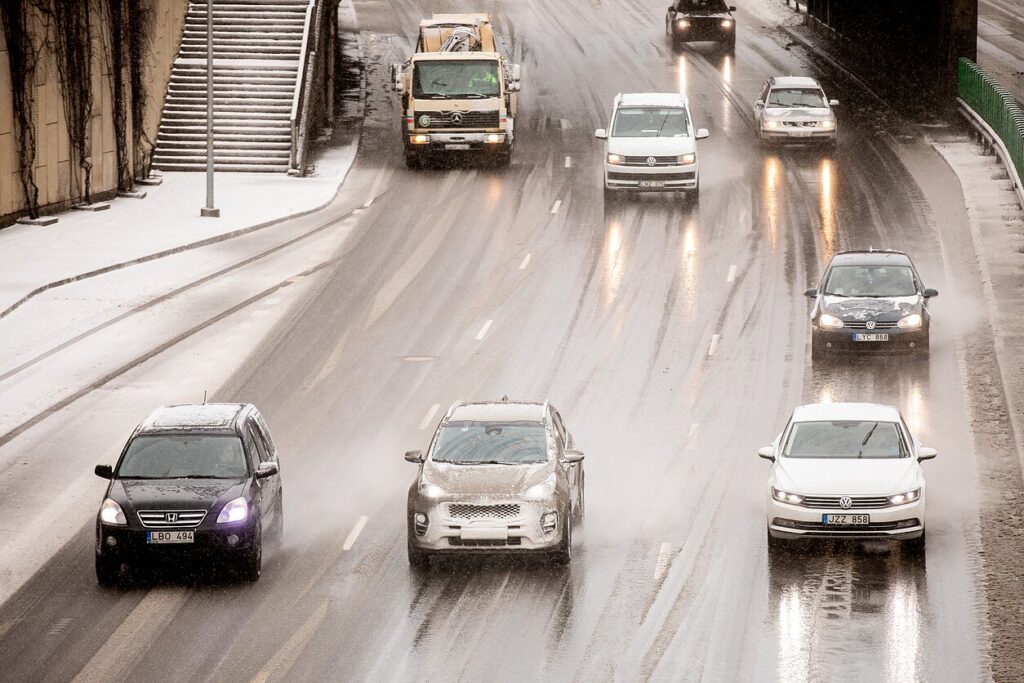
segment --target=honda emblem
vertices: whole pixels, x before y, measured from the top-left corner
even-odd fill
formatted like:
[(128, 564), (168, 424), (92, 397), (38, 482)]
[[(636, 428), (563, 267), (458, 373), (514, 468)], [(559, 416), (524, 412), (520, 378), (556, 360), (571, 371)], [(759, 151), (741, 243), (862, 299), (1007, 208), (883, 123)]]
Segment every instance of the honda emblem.
[(172, 524), (178, 522), (178, 513), (174, 512), (170, 512), (165, 514), (165, 522)]

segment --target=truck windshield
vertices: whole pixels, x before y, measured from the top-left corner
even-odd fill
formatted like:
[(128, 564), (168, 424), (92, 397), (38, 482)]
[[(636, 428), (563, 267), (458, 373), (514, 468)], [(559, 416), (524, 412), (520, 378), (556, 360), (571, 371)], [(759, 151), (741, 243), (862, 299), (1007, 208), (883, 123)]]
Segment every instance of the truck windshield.
[(415, 66), (413, 82), (413, 97), (428, 99), (488, 98), (500, 95), (498, 63), (494, 60), (455, 60), (451, 61), (419, 61)]
[(620, 107), (616, 112), (611, 135), (615, 137), (682, 137), (688, 135), (688, 119), (686, 110), (680, 107)]

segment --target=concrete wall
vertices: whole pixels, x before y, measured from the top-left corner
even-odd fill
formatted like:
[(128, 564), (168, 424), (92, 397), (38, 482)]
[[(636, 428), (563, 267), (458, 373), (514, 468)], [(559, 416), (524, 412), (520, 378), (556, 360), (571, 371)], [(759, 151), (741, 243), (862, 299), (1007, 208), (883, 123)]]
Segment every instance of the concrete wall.
[[(51, 44), (45, 43), (39, 53), (33, 90), (36, 139), (35, 181), (39, 191), (40, 214), (62, 210), (79, 200), (82, 184), (82, 172), (76, 163), (73, 168), (56, 55)], [(92, 76), (93, 114), (91, 125), (92, 194), (96, 197), (110, 196), (117, 188), (117, 169), (110, 72), (104, 46), (109, 44), (107, 29), (100, 20), (102, 3), (94, 2), (92, 49), (93, 53)], [(188, 0), (155, 0), (154, 36), (147, 67), (147, 80), (151, 85), (146, 115), (146, 133), (155, 141), (167, 83), (180, 40)], [(0, 227), (26, 213), (26, 203), (19, 176), (18, 157), (12, 102), (12, 80), (5, 37), (0, 30)], [(45, 35), (44, 17), (32, 11), (33, 32), (40, 36)], [(125, 137), (130, 147), (132, 138), (130, 113)]]

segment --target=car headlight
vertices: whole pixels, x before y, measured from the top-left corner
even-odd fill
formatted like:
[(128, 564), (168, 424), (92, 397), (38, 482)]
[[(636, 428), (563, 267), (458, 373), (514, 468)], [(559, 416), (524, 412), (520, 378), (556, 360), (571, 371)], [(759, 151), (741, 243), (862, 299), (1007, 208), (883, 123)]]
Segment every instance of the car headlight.
[(920, 488), (888, 497), (889, 502), (895, 505), (899, 505), (912, 502), (918, 500), (920, 496)]
[(410, 136), (410, 144), (427, 144), (431, 141), (430, 135), (422, 134), (417, 134)]
[(911, 314), (902, 318), (898, 322), (898, 328), (911, 329), (921, 327), (923, 322), (921, 314)]
[(696, 163), (696, 153), (687, 154), (681, 155), (677, 157), (677, 163), (686, 165)]
[(115, 501), (107, 497), (101, 505), (99, 516), (103, 523), (114, 525), (126, 525), (127, 521), (121, 506)]
[(779, 122), (774, 120), (764, 120), (764, 127), (770, 129), (776, 129), (780, 127)]
[(678, 25), (679, 27), (684, 29), (689, 27), (691, 23), (687, 20), (683, 19), (678, 21)]
[(843, 321), (837, 317), (827, 313), (823, 313), (819, 316), (818, 323), (820, 327), (824, 327), (838, 329), (844, 327)]
[(494, 133), (490, 133), (485, 135), (485, 143), (489, 143), (493, 144), (495, 143), (499, 143), (503, 141), (503, 135)]
[(229, 523), (235, 523), (245, 521), (248, 515), (248, 503), (243, 497), (239, 497), (226, 503), (219, 514), (217, 521), (218, 524)]
[(773, 487), (772, 490), (772, 496), (777, 501), (790, 504), (797, 505), (803, 502), (803, 497), (797, 494), (787, 492)]
[(607, 154), (607, 163), (613, 165), (621, 165), (625, 163), (625, 160), (623, 156), (616, 154)]
[(720, 24), (722, 28), (726, 28), (727, 29), (732, 28), (733, 24), (732, 20), (727, 19), (723, 20), (722, 20)]
[(835, 121), (830, 119), (826, 119), (819, 122), (818, 126), (825, 130), (830, 130), (835, 128)]
[(556, 486), (556, 478), (554, 473), (551, 473), (545, 480), (528, 488), (524, 494), (526, 498), (541, 499), (550, 497), (554, 493)]
[(444, 495), (443, 489), (436, 485), (428, 482), (425, 482), (420, 485), (420, 492), (425, 496), (429, 498), (438, 498)]

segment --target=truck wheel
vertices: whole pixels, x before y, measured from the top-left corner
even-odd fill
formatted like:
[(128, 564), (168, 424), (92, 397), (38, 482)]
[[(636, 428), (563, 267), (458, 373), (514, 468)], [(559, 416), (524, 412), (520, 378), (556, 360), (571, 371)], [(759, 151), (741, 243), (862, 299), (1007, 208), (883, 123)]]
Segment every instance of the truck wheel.
[(504, 169), (510, 167), (512, 162), (512, 151), (510, 150), (506, 152), (501, 152), (497, 155), (496, 160), (496, 167)]
[(411, 153), (406, 153), (405, 158), (406, 167), (412, 170), (420, 170), (424, 167), (423, 158), (419, 154)]

